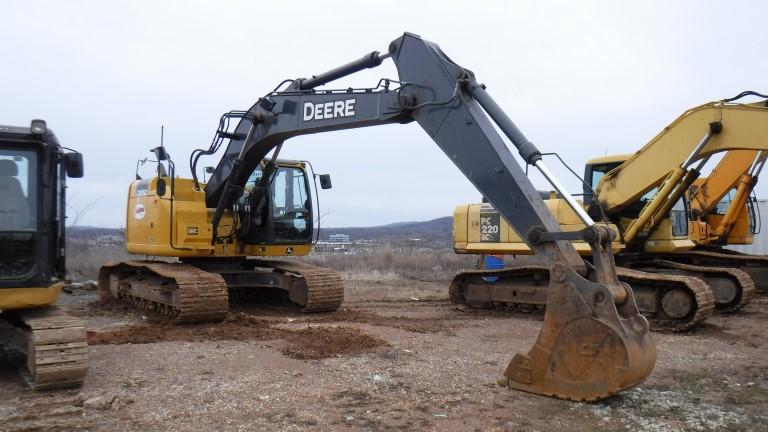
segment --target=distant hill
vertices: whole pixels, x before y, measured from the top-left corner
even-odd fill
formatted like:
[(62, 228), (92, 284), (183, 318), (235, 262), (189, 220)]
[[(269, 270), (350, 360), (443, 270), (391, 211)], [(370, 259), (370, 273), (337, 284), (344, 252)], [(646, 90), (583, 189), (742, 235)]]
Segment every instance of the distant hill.
[(106, 228), (86, 226), (68, 226), (66, 229), (66, 233), (68, 237), (73, 238), (91, 239), (104, 236), (124, 236), (124, 229), (120, 228)]
[(452, 234), (452, 217), (443, 217), (431, 220), (418, 222), (398, 222), (385, 225), (369, 227), (353, 227), (327, 228), (321, 227), (320, 235), (322, 240), (328, 240), (329, 236), (333, 234), (344, 234), (349, 235), (351, 241), (368, 239), (375, 240), (395, 240), (417, 238), (428, 241), (450, 241)]
[[(427, 241), (450, 241), (452, 228), (452, 217), (443, 217), (431, 220), (415, 222), (398, 222), (379, 226), (367, 227), (351, 227), (331, 228), (321, 227), (321, 240), (328, 240), (331, 234), (346, 234), (350, 236), (350, 240), (397, 240), (418, 238)], [(67, 235), (72, 238), (94, 238), (104, 236), (123, 236), (125, 229), (92, 227), (86, 226), (67, 227)]]

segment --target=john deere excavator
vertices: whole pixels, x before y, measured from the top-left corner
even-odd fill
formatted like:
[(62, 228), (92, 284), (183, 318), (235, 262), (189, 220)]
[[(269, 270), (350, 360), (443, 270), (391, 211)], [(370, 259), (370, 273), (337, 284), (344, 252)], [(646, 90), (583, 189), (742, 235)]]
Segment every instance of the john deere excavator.
[[(733, 99), (706, 104), (689, 110), (633, 155), (599, 158), (588, 162), (585, 172), (585, 188), (584, 203), (591, 216), (617, 227), (623, 247), (616, 257), (620, 279), (632, 284), (641, 310), (657, 329), (686, 330), (711, 314), (715, 308), (726, 312), (737, 309), (754, 296), (754, 283), (746, 272), (732, 268), (732, 261), (724, 260), (705, 266), (671, 259), (684, 256), (696, 246), (689, 238), (688, 219), (683, 194), (698, 176), (702, 167), (714, 153), (742, 149), (758, 151), (768, 148), (766, 115), (768, 110), (763, 103), (739, 104)], [(486, 272), (478, 271), (457, 274), (451, 286), (451, 297), (455, 302), (486, 306), (496, 304), (508, 306), (541, 304), (546, 273), (538, 265)], [(459, 206), (454, 213), (454, 248), (460, 253), (524, 254), (527, 248), (495, 215), (493, 206), (476, 204)], [(556, 199), (546, 203), (565, 230), (578, 230), (581, 226), (571, 211)], [(491, 230), (499, 235), (483, 235)], [(488, 283), (489, 275), (494, 278), (495, 283)]]
[(0, 258), (0, 351), (5, 351), (12, 360), (21, 357), (26, 361), (22, 371), (32, 389), (47, 389), (76, 386), (82, 383), (87, 372), (88, 350), (84, 325), (78, 319), (69, 316), (54, 306), (62, 290), (65, 277), (65, 195), (67, 177), (79, 178), (83, 176), (82, 156), (78, 152), (66, 152), (43, 120), (33, 120), (30, 127), (0, 126)]
[[(285, 141), (295, 136), (346, 129), (417, 122), (531, 247), (549, 266), (548, 312), (536, 343), (529, 353), (514, 356), (500, 383), (521, 390), (573, 400), (595, 400), (642, 383), (655, 365), (655, 348), (645, 319), (638, 312), (631, 288), (617, 280), (611, 249), (612, 232), (594, 223), (544, 166), (539, 153), (469, 71), (450, 60), (437, 45), (408, 32), (391, 43), (387, 53), (373, 52), (358, 60), (313, 77), (287, 80), (255, 103), (249, 110), (225, 114), (222, 124), (235, 117), (240, 121), (232, 132), (221, 126), (211, 147), (191, 155), (192, 180), (161, 175), (133, 182), (130, 186), (126, 238), (129, 252), (178, 258), (178, 262), (134, 261), (104, 266), (99, 281), (103, 294), (165, 311), (181, 322), (221, 319), (226, 312), (229, 295), (255, 295), (266, 289), (283, 290), (293, 302), (312, 310), (333, 310), (342, 300), (341, 280), (333, 271), (286, 261), (249, 258), (304, 255), (311, 250), (313, 209), (305, 163), (278, 161), (278, 155)], [(525, 161), (543, 173), (579, 215), (585, 228), (577, 232), (562, 232), (494, 127), (494, 123), (519, 150)], [(399, 79), (382, 79), (375, 88), (332, 90), (317, 87), (361, 70), (374, 67), (391, 58), (398, 71)], [(199, 182), (194, 173), (199, 155), (213, 154), (227, 138), (227, 148), (207, 185)], [(570, 244), (576, 238), (588, 243), (594, 258), (589, 268)], [(157, 149), (158, 160), (170, 160), (164, 149)]]

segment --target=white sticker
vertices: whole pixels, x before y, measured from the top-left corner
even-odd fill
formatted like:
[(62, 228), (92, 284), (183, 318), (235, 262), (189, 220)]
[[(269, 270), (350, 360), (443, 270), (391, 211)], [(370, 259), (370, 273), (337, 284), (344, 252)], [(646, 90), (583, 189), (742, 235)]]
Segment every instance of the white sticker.
[(145, 208), (143, 204), (137, 204), (134, 208), (134, 218), (138, 220), (140, 220), (144, 218), (146, 214)]

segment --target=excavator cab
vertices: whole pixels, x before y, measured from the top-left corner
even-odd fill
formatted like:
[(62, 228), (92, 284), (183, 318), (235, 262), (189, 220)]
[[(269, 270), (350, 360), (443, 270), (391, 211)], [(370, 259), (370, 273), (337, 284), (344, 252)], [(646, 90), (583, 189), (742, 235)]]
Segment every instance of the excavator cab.
[(33, 120), (30, 127), (0, 126), (0, 345), (9, 351), (21, 353), (26, 359), (25, 376), (32, 389), (43, 389), (76, 386), (83, 382), (87, 369), (87, 344), (84, 326), (75, 318), (67, 316), (53, 306), (61, 292), (65, 275), (65, 194), (67, 177), (78, 178), (83, 176), (82, 154), (74, 152), (65, 152), (43, 120)]
[[(51, 289), (52, 284), (64, 279), (65, 269), (64, 242), (64, 227), (65, 185), (67, 177), (83, 177), (82, 158), (79, 153), (64, 153), (54, 134), (48, 130), (43, 120), (35, 120), (29, 128), (0, 126), (0, 211), (0, 311), (54, 303), (59, 292)], [(23, 288), (30, 288), (23, 295), (11, 296), (5, 289), (19, 290)]]
[[(682, 198), (677, 200), (668, 213), (666, 218), (660, 221), (657, 228), (651, 232), (645, 242), (638, 242), (631, 246), (637, 248), (642, 247), (645, 252), (659, 252), (684, 251), (694, 248), (694, 243), (689, 239), (688, 208), (686, 200)], [(584, 203), (591, 217), (598, 220), (603, 213), (598, 207), (598, 203), (592, 196), (603, 176), (623, 164), (631, 156), (630, 154), (608, 156), (591, 159), (585, 164), (584, 179)], [(654, 187), (641, 196), (635, 201), (623, 208), (621, 212), (612, 218), (612, 222), (617, 223), (622, 227), (622, 232), (636, 219), (645, 207), (656, 195), (659, 191), (659, 187)]]
[(265, 188), (260, 186), (265, 171), (263, 165), (258, 166), (251, 174), (244, 187), (244, 191), (238, 200), (234, 210), (238, 215), (239, 220), (243, 221), (240, 227), (240, 237), (246, 244), (269, 244), (273, 245), (292, 244), (307, 244), (313, 241), (313, 209), (309, 176), (305, 164), (294, 161), (278, 161)]

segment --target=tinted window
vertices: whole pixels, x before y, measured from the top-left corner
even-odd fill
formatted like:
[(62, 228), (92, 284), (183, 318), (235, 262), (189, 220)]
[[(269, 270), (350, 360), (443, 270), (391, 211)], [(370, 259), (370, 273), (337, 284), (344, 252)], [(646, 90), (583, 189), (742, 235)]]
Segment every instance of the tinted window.
[(620, 165), (617, 161), (616, 163), (605, 164), (595, 165), (592, 166), (591, 179), (591, 188), (595, 189), (600, 179), (607, 173)]
[(731, 204), (736, 191), (736, 189), (731, 189), (717, 204), (715, 209), (715, 213), (720, 215), (724, 215), (727, 211)]
[(304, 171), (297, 168), (286, 168), (280, 167), (277, 172), (272, 183), (272, 210), (276, 240), (280, 241), (301, 240), (308, 238), (311, 233), (311, 212), (310, 212)]
[[(271, 176), (270, 191), (270, 209), (272, 220), (274, 236), (270, 241), (279, 244), (301, 244), (311, 241), (312, 227), (312, 218), (305, 171), (298, 168), (279, 166)], [(263, 174), (261, 167), (257, 167), (252, 173), (245, 186), (245, 191), (250, 192), (262, 178)]]
[(35, 230), (36, 226), (37, 165), (37, 158), (35, 153), (31, 151), (6, 149), (0, 149), (0, 230), (9, 231), (16, 231)]
[(675, 204), (670, 212), (670, 219), (672, 226), (672, 236), (684, 236), (688, 235), (688, 223), (687, 212), (684, 199), (680, 198)]

